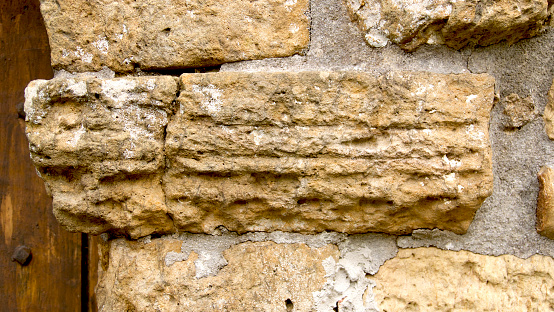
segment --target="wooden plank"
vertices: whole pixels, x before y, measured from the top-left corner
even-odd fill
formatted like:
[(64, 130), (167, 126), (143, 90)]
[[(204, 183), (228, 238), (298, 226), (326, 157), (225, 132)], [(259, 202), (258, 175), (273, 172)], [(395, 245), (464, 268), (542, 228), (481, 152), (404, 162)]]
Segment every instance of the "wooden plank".
[[(2, 311), (81, 311), (81, 234), (68, 233), (59, 226), (52, 213), (50, 197), (46, 193), (42, 180), (37, 176), (29, 158), (28, 144), (24, 132), (24, 121), (18, 117), (16, 106), (24, 101), (24, 88), (31, 79), (52, 78), (48, 41), (44, 25), (39, 10), (39, 0), (2, 0), (0, 4), (0, 184), (0, 295), (0, 306)], [(27, 266), (22, 266), (10, 260), (14, 249), (22, 244), (31, 248), (32, 259)]]
[(88, 312), (98, 312), (96, 293), (95, 295), (95, 289), (98, 282), (99, 277), (98, 273), (100, 258), (100, 251), (99, 244), (103, 240), (98, 236), (87, 235), (88, 241), (88, 273), (87, 277), (88, 287), (88, 293), (87, 302)]

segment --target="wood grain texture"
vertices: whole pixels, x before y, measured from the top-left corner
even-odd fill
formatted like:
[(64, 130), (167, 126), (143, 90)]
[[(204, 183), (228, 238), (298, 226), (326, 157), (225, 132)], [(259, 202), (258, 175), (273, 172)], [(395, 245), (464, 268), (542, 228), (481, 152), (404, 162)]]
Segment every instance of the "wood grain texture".
[[(81, 250), (81, 235), (69, 233), (60, 228), (52, 213), (51, 201), (29, 158), (28, 142), (25, 136), (23, 119), (18, 118), (17, 105), (24, 101), (24, 89), (30, 80), (41, 78), (51, 78), (53, 74), (50, 65), (50, 54), (46, 31), (39, 10), (39, 0), (9, 0), (0, 2), (0, 197), (0, 306), (2, 311), (79, 311), (81, 307), (80, 291), (81, 287)], [(32, 259), (26, 267), (11, 261), (12, 252), (20, 245), (31, 247)]]

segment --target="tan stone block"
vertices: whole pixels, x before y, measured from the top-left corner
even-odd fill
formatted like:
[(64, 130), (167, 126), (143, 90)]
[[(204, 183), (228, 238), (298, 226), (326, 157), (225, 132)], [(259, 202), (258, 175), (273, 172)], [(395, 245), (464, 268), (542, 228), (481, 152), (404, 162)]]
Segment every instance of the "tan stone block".
[(554, 169), (548, 166), (543, 166), (538, 174), (539, 186), (540, 186), (537, 205), (537, 231), (538, 233), (551, 239), (554, 239)]
[(390, 41), (397, 44), (404, 50), (412, 51), (422, 44), (445, 44), (455, 49), (459, 49), (469, 44), (485, 46), (504, 41), (511, 43), (521, 39), (531, 37), (540, 33), (549, 15), (547, 0), (506, 0), (485, 2), (474, 0), (464, 0), (452, 1), (444, 0), (436, 1), (420, 0), (412, 1), (372, 0), (368, 1), (348, 0), (346, 4), (353, 19), (357, 21), (360, 28), (364, 33), (367, 43), (374, 47), (383, 47)]
[(42, 0), (41, 10), (48, 31), (53, 68), (71, 71), (96, 71), (106, 66), (117, 72), (128, 72), (137, 67), (144, 70), (159, 69), (168, 69), (211, 66), (234, 61), (289, 56), (301, 52), (309, 46), (309, 20), (306, 14), (310, 3), (306, 0), (249, 1), (245, 0), (229, 1), (142, 0), (134, 1)]
[(548, 96), (548, 100), (544, 113), (545, 129), (548, 136), (551, 140), (554, 140), (554, 81), (553, 79), (553, 83), (549, 91)]
[(168, 216), (160, 180), (165, 166), (164, 143), (164, 132), (178, 88), (177, 79), (172, 77), (144, 77), (140, 78), (98, 79), (91, 78), (40, 80), (31, 82), (26, 90), (27, 136), (30, 144), (31, 158), (37, 168), (37, 172), (44, 180), (53, 197), (54, 213), (61, 224), (69, 230), (97, 234), (107, 231), (139, 237), (155, 232), (169, 232), (174, 225)]
[(154, 233), (172, 233), (176, 228), (183, 231), (211, 233), (221, 225), (233, 231), (285, 231), (307, 233), (334, 231), (349, 233), (380, 232), (403, 234), (419, 228), (438, 228), (464, 234), (484, 199), (492, 193), (491, 155), (488, 134), (489, 115), (494, 95), (494, 80), (488, 75), (446, 75), (406, 72), (392, 73), (378, 77), (358, 72), (289, 72), (285, 73), (218, 73), (182, 75), (180, 92), (175, 77), (120, 78), (116, 79), (76, 78), (32, 82), (27, 90), (28, 135), (32, 158), (53, 196), (55, 216), (70, 230), (97, 234), (105, 231), (139, 237)]
[(336, 262), (340, 254), (336, 246), (328, 245), (318, 248), (311, 248), (304, 244), (278, 244), (271, 242), (248, 242), (235, 245), (222, 252), (226, 263), (216, 274), (200, 278), (195, 277), (197, 268), (201, 267), (204, 261), (210, 261), (214, 259), (201, 259), (195, 251), (183, 255), (179, 261), (166, 262), (168, 255), (181, 253), (182, 246), (186, 247), (182, 240), (170, 238), (161, 238), (143, 242), (135, 242), (119, 239), (110, 242), (109, 257), (109, 265), (100, 272), (100, 279), (96, 291), (100, 310), (105, 311), (263, 311), (311, 311), (314, 304), (313, 293), (323, 288), (326, 281), (324, 263), (329, 258)]
[(177, 115), (168, 124), (166, 149), (169, 169), (163, 178), (169, 212), (180, 230), (195, 232), (210, 232), (220, 225), (237, 232), (278, 230), (311, 233), (330, 230), (349, 233), (380, 232), (403, 234), (418, 228), (440, 228), (464, 234), (481, 202), (492, 193), (491, 157), (488, 136), (489, 115), (493, 100), (494, 80), (488, 75), (442, 75), (426, 73), (393, 73), (378, 77), (358, 72), (289, 72), (285, 73), (230, 73), (186, 74), (181, 76), (182, 89), (178, 101)]
[(522, 259), (509, 255), (504, 255), (499, 257), (480, 255), (465, 251), (447, 251), (434, 248), (420, 248), (416, 249), (402, 249), (395, 258), (388, 260), (373, 278), (377, 285), (373, 289), (375, 302), (381, 311), (550, 311), (554, 305), (554, 296), (550, 291), (554, 286), (554, 260), (550, 257), (535, 255), (527, 259)]

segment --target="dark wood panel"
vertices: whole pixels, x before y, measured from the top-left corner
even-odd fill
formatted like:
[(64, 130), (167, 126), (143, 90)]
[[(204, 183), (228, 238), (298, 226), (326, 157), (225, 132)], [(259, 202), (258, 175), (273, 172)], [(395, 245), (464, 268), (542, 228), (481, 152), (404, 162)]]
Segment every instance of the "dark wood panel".
[(92, 236), (88, 236), (88, 271), (87, 275), (88, 289), (88, 298), (86, 298), (88, 310), (88, 312), (98, 312), (97, 304), (97, 300), (95, 292), (95, 288), (98, 282), (99, 277), (98, 272), (99, 265), (100, 261), (100, 254), (99, 245), (102, 241), (100, 236), (94, 236), (90, 235)]
[[(39, 0), (1, 0), (0, 6), (0, 202), (0, 311), (81, 311), (81, 235), (67, 232), (60, 227), (52, 214), (51, 199), (46, 193), (42, 180), (37, 176), (29, 158), (28, 144), (24, 132), (24, 121), (18, 117), (16, 106), (24, 101), (24, 89), (30, 80), (41, 78), (47, 79), (52, 77), (47, 36), (39, 10)], [(20, 245), (31, 247), (32, 259), (26, 267), (11, 261), (12, 252)]]

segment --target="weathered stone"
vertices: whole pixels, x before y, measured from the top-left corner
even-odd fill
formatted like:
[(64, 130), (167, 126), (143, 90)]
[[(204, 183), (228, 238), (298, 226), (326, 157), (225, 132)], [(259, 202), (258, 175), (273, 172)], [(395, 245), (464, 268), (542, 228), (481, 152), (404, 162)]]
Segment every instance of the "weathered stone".
[(466, 231), (476, 210), (492, 190), (491, 158), (488, 137), (488, 121), (493, 98), (493, 79), (486, 75), (440, 75), (424, 73), (392, 73), (379, 77), (357, 72), (303, 72), (299, 73), (245, 73), (185, 74), (181, 76), (182, 89), (178, 101), (179, 108), (167, 127), (166, 151), (169, 169), (164, 177), (168, 208), (177, 227), (190, 232), (210, 232), (220, 225), (237, 232), (282, 230), (309, 233), (330, 230), (351, 233), (374, 231), (393, 233), (408, 233), (417, 228), (440, 228), (462, 233)]
[(166, 232), (172, 229), (173, 223), (167, 214), (164, 195), (160, 182), (165, 166), (164, 143), (164, 132), (171, 109), (170, 105), (175, 98), (178, 90), (178, 80), (172, 77), (143, 77), (145, 78), (100, 79), (92, 78), (39, 80), (31, 82), (26, 90), (25, 110), (27, 117), (27, 134), (30, 144), (31, 157), (39, 174), (45, 181), (53, 196), (54, 213), (61, 224), (70, 230), (96, 234), (108, 231), (139, 237), (155, 232)]
[(554, 239), (554, 169), (548, 166), (545, 166), (539, 171), (538, 176), (540, 186), (537, 205), (537, 232), (551, 239)]
[(381, 311), (550, 311), (554, 305), (554, 296), (551, 291), (554, 286), (554, 261), (551, 257), (536, 255), (525, 260), (509, 255), (496, 257), (480, 255), (465, 251), (446, 251), (433, 248), (420, 248), (416, 249), (402, 249), (395, 258), (388, 260), (374, 277), (377, 286), (373, 288), (375, 302)]
[(216, 275), (199, 278), (195, 278), (198, 259), (198, 254), (192, 251), (177, 261), (166, 263), (166, 256), (181, 252), (186, 247), (181, 239), (162, 238), (144, 242), (134, 242), (121, 239), (110, 241), (109, 254), (104, 256), (104, 264), (96, 290), (99, 310), (106, 311), (292, 311), (311, 311), (314, 304), (314, 293), (323, 287), (326, 281), (325, 261), (337, 261), (339, 256), (338, 248), (333, 244), (318, 248), (311, 248), (303, 244), (277, 244), (272, 242), (242, 243), (231, 247), (222, 253), (227, 263)]
[(503, 101), (504, 107), (504, 114), (509, 117), (507, 124), (507, 128), (519, 128), (525, 125), (530, 121), (534, 119), (536, 115), (535, 106), (532, 98), (528, 97), (523, 99), (520, 98), (518, 94), (512, 93), (506, 97)]
[(553, 82), (548, 94), (548, 100), (547, 104), (545, 108), (544, 115), (545, 127), (548, 137), (552, 140), (554, 140), (554, 79)]
[(69, 229), (97, 234), (106, 231), (138, 237), (154, 233), (172, 233), (175, 229), (199, 233), (212, 233), (220, 226), (241, 233), (251, 231), (282, 231), (314, 233), (330, 230), (346, 233), (382, 232), (403, 234), (419, 228), (438, 228), (464, 234), (481, 202), (492, 193), (492, 176), (488, 124), (494, 93), (494, 80), (488, 75), (446, 75), (404, 72), (392, 73), (378, 77), (358, 72), (287, 72), (283, 73), (216, 73), (183, 75), (176, 107), (170, 105), (178, 93), (176, 80), (167, 77), (116, 79), (59, 79), (33, 82), (27, 90), (28, 135), (33, 159), (52, 192), (56, 215)]
[(367, 1), (353, 0), (347, 0), (346, 3), (353, 19), (357, 21), (360, 28), (364, 33), (366, 42), (373, 47), (383, 47), (390, 41), (397, 44), (404, 50), (413, 51), (423, 43), (438, 44), (445, 44), (452, 48), (459, 49), (469, 44), (485, 46), (504, 41), (512, 43), (523, 38), (527, 38), (537, 35), (543, 27), (549, 14), (547, 0), (505, 0), (495, 1), (461, 0), (456, 1), (446, 0), (435, 1), (425, 0), (410, 1), (406, 0), (371, 0)]
[(289, 56), (308, 48), (309, 38), (308, 0), (249, 1), (245, 0), (231, 1), (140, 0), (136, 1), (41, 0), (41, 9), (49, 35), (53, 68), (74, 71), (94, 71), (106, 66), (117, 72), (128, 72), (137, 67), (144, 69), (168, 69), (210, 66), (232, 61)]

